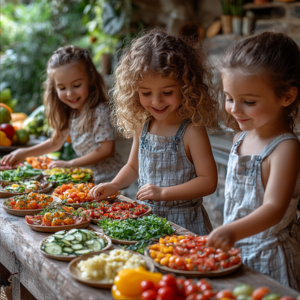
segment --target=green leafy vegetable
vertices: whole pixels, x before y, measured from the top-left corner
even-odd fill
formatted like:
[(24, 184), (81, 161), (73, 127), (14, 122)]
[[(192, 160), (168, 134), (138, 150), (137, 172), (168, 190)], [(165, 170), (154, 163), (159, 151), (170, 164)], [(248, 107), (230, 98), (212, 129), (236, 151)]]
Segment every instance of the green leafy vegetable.
[(115, 239), (131, 241), (135, 241), (148, 240), (154, 238), (160, 238), (161, 236), (170, 235), (174, 233), (175, 231), (170, 224), (165, 218), (161, 218), (154, 215), (150, 215), (142, 218), (134, 219), (126, 219), (122, 221), (106, 219), (99, 220), (98, 225), (104, 230), (106, 234)]

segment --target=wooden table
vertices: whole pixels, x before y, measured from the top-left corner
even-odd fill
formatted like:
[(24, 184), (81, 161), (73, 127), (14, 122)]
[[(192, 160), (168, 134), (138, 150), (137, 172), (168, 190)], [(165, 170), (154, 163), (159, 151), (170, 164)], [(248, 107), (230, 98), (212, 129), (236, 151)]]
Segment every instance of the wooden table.
[[(98, 289), (86, 286), (72, 279), (68, 272), (68, 262), (64, 262), (51, 259), (44, 257), (39, 251), (40, 242), (50, 234), (36, 232), (30, 229), (25, 223), (24, 217), (19, 217), (7, 214), (2, 207), (2, 201), (0, 201), (0, 285), (5, 283), (9, 274), (7, 270), (11, 273), (19, 272), (13, 278), (13, 300), (35, 299), (42, 300), (66, 300), (70, 299), (85, 300), (109, 300), (113, 299), (111, 295), (110, 290)], [(236, 272), (223, 278), (209, 280), (216, 289), (232, 289), (239, 283), (248, 283), (256, 287), (263, 286), (267, 286), (274, 292), (295, 297), (300, 296), (300, 294), (294, 290), (280, 284), (269, 277), (263, 275), (245, 266), (244, 266)], [(189, 232), (178, 226), (183, 234)], [(91, 225), (93, 229), (97, 230), (97, 226)], [(119, 198), (125, 198), (123, 195)]]

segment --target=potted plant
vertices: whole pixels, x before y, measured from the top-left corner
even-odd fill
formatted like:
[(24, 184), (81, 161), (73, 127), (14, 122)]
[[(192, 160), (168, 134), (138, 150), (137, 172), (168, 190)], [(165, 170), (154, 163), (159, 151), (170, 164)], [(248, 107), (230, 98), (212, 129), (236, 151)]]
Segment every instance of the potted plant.
[(241, 35), (242, 31), (242, 18), (243, 10), (242, 8), (243, 0), (233, 0), (235, 1), (231, 4), (230, 5), (230, 9), (232, 16), (232, 27), (233, 33), (237, 35)]
[(232, 18), (230, 10), (230, 0), (223, 0), (221, 1), (222, 9), (221, 21), (222, 25), (222, 32), (225, 34), (231, 33), (232, 31)]

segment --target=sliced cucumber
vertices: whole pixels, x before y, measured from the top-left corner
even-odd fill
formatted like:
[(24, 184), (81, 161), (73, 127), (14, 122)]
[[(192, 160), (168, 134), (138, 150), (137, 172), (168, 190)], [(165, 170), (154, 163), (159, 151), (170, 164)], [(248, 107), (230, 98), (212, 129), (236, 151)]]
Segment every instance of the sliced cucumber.
[(104, 239), (100, 238), (97, 240), (101, 243), (102, 247), (103, 248), (104, 248), (106, 244)]
[(51, 243), (46, 242), (44, 245), (45, 247), (53, 245), (56, 245), (58, 243), (54, 242), (49, 242)]
[(63, 252), (62, 255), (68, 256), (69, 254), (67, 252)]
[(59, 239), (63, 239), (64, 237), (64, 235), (62, 235), (54, 234), (53, 237), (55, 237)]
[(45, 247), (45, 252), (51, 255), (58, 255), (62, 254), (63, 250), (62, 252), (62, 247), (59, 245), (57, 244), (53, 244)]
[(71, 230), (67, 232), (67, 235), (73, 234), (79, 230), (77, 229), (71, 229)]
[(65, 235), (64, 238), (64, 240), (72, 241), (75, 240), (75, 236), (73, 235)]
[(63, 231), (59, 231), (54, 234), (56, 235), (64, 235), (66, 232), (66, 230), (61, 230)]
[(77, 241), (81, 242), (83, 240), (83, 236), (81, 232), (79, 232), (79, 231), (74, 234), (74, 235)]
[(85, 242), (88, 238), (86, 234), (82, 232), (80, 232), (82, 235), (82, 242)]
[(47, 243), (50, 243), (56, 241), (55, 237), (51, 236), (46, 239)]
[(100, 251), (103, 247), (102, 248), (102, 243), (98, 240), (94, 239), (93, 241), (94, 241), (92, 250), (95, 251)]
[(75, 238), (75, 240), (72, 240), (71, 243), (74, 244), (78, 244), (78, 242)]
[(61, 242), (67, 246), (71, 246), (71, 243), (68, 241), (64, 239), (62, 239)]
[(79, 244), (74, 244), (70, 247), (75, 250), (79, 250), (83, 248), (83, 245)]
[(73, 253), (74, 251), (74, 250), (68, 247), (64, 247), (63, 250), (65, 252), (69, 253)]
[(75, 254), (80, 255), (82, 255), (87, 254), (91, 252), (91, 250), (79, 250), (75, 251)]

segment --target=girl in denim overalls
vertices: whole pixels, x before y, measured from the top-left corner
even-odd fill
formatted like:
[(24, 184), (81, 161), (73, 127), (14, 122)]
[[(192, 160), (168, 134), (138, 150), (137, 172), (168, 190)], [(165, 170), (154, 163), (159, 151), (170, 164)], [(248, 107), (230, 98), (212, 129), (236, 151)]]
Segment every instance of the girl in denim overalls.
[(91, 192), (94, 196), (101, 194), (100, 199), (130, 185), (139, 177), (139, 190), (137, 194), (137, 199), (145, 202), (152, 207), (153, 213), (179, 225), (199, 235), (207, 235), (212, 229), (210, 221), (202, 203), (202, 197), (215, 192), (217, 181), (217, 172), (209, 141), (205, 128), (213, 129), (217, 127), (217, 115), (218, 103), (212, 92), (211, 76), (204, 62), (204, 57), (200, 46), (187, 41), (179, 37), (170, 35), (159, 29), (149, 31), (146, 35), (134, 40), (127, 51), (123, 55), (116, 71), (116, 85), (114, 90), (112, 106), (116, 123), (122, 133), (127, 137), (133, 136), (133, 145), (128, 162), (111, 183), (103, 184), (94, 188)]
[(243, 263), (256, 270), (272, 277), (283, 284), (300, 290), (300, 244), (299, 221), (296, 216), (300, 187), (299, 183), (300, 151), (299, 139), (294, 132), (300, 98), (300, 54), (299, 49), (295, 42), (285, 34), (266, 32), (239, 42), (224, 58), (221, 65), (222, 82), (226, 98), (224, 107), (226, 111), (225, 124), (230, 128), (243, 131), (236, 135), (229, 159), (225, 190), (224, 225), (214, 230), (208, 238), (208, 245), (228, 250), (235, 245), (241, 249)]

